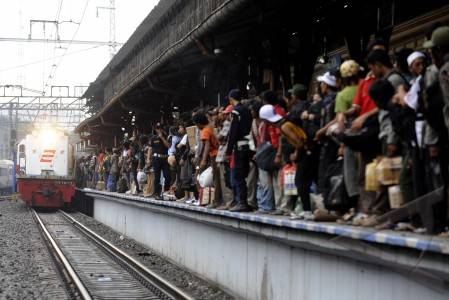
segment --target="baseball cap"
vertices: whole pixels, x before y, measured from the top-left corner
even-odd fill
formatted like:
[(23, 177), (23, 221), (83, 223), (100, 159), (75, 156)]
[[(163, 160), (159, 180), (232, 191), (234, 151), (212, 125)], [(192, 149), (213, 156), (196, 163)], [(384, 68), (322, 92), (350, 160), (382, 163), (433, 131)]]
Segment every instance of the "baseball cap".
[(259, 117), (264, 120), (266, 120), (272, 123), (275, 123), (281, 120), (282, 118), (282, 116), (276, 113), (275, 109), (273, 105), (268, 104), (263, 106), (262, 106), (259, 112)]
[(322, 75), (317, 77), (317, 81), (319, 82), (323, 82), (330, 86), (335, 87), (336, 87), (336, 80), (335, 76), (331, 75), (330, 72), (327, 72)]
[(305, 91), (309, 90), (308, 89), (305, 85), (301, 84), (296, 84), (291, 88), (293, 89), (289, 89), (288, 92), (294, 95), (295, 94)]
[(241, 100), (241, 94), (239, 89), (233, 89), (229, 92), (228, 97), (230, 100), (231, 98), (236, 100), (239, 101)]
[[(347, 60), (341, 64), (340, 69), (341, 76), (344, 78), (351, 77), (357, 74), (360, 70), (360, 66), (356, 61), (352, 60)], [(373, 50), (376, 51), (378, 50)]]
[(449, 26), (442, 26), (435, 29), (432, 34), (431, 39), (424, 42), (423, 47), (426, 48), (432, 48), (438, 46), (449, 45)]

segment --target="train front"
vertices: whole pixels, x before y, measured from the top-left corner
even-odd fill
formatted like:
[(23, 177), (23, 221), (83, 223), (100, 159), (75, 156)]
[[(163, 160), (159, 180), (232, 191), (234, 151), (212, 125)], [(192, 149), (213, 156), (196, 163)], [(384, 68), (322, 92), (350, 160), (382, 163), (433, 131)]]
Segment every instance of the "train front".
[(71, 149), (68, 134), (62, 130), (53, 128), (41, 128), (35, 130), (18, 144), (17, 161), (19, 172), (17, 179), (18, 190), (23, 200), (31, 207), (54, 208), (61, 208), (70, 204), (75, 193), (75, 182), (73, 174), (73, 163)]

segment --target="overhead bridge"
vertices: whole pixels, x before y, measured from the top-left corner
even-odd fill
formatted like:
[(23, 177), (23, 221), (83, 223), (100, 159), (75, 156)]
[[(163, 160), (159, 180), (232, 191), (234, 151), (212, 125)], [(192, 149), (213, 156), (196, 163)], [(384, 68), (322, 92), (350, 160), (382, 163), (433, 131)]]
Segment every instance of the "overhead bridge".
[(384, 230), (380, 231), (372, 229), (337, 224), (290, 220), (286, 217), (266, 216), (217, 210), (129, 195), (84, 189), (78, 191), (77, 201), (81, 208), (96, 219), (117, 231), (139, 242), (179, 265), (211, 281), (238, 298), (253, 299), (365, 299), (396, 299), (418, 300), (425, 299), (449, 299), (449, 239), (434, 236)]

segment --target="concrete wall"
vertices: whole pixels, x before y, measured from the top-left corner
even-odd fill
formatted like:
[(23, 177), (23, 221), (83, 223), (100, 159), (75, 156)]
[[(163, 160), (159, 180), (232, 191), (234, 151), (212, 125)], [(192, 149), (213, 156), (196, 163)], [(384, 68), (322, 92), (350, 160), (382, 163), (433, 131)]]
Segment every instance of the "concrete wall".
[[(354, 300), (363, 299), (396, 300), (449, 299), (449, 288), (444, 281), (424, 279), (415, 275), (412, 269), (397, 269), (363, 261), (355, 255), (336, 255), (338, 247), (335, 253), (329, 254), (306, 247), (300, 247), (285, 240), (271, 228), (272, 237), (268, 238), (245, 230), (237, 230), (231, 226), (217, 226), (173, 214), (169, 211), (146, 209), (141, 206), (121, 200), (112, 200), (99, 196), (95, 198), (94, 218), (120, 232), (138, 241), (180, 265), (216, 283), (221, 287), (239, 298), (252, 299), (316, 299), (322, 300), (337, 299)], [(283, 236), (287, 237), (292, 233), (286, 232)], [(223, 219), (222, 224), (231, 221)], [(394, 256), (394, 252), (398, 250), (391, 249)], [(280, 238), (273, 238), (276, 234)]]

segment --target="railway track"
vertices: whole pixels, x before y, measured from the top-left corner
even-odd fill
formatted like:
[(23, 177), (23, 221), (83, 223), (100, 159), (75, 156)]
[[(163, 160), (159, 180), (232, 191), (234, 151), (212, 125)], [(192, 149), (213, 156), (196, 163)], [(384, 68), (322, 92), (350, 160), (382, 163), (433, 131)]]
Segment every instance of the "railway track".
[(34, 216), (50, 249), (59, 265), (62, 273), (73, 290), (73, 297), (83, 299), (193, 299), (191, 296), (147, 268), (130, 256), (110, 243), (63, 211), (51, 213), (39, 213), (33, 210)]

